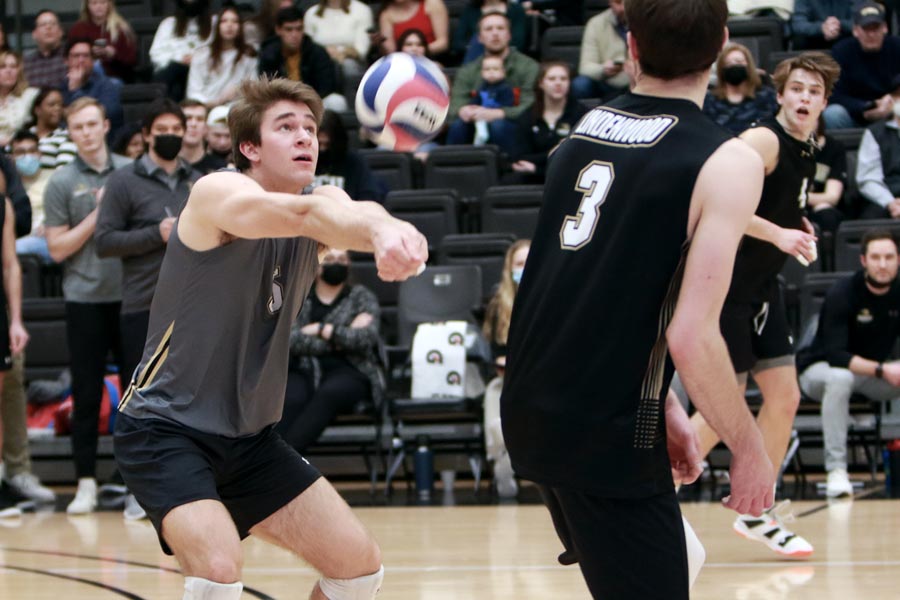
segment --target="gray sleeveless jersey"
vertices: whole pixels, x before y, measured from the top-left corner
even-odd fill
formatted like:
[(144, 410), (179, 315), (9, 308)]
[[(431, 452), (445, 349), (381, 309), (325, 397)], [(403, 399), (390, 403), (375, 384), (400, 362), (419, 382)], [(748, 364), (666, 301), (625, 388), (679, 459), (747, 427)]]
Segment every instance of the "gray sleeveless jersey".
[(119, 409), (133, 418), (163, 418), (204, 432), (231, 437), (249, 436), (278, 421), (282, 413), (287, 374), (290, 329), (315, 278), (318, 242), (307, 238), (240, 240), (203, 252), (192, 251), (179, 240), (176, 227), (172, 231), (152, 303), (148, 334), (143, 357)]

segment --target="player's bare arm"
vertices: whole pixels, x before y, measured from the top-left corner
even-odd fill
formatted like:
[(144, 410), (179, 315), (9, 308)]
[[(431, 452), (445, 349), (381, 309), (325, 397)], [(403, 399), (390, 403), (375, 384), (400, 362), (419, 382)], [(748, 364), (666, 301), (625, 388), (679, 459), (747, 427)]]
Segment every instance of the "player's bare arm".
[(413, 275), (428, 257), (426, 240), (412, 225), (392, 217), (374, 202), (353, 202), (342, 189), (327, 185), (308, 195), (267, 192), (256, 181), (240, 173), (222, 172), (204, 177), (195, 184), (179, 222), (179, 235), (184, 243), (195, 250), (202, 251), (221, 245), (228, 236), (251, 239), (274, 237), (310, 237), (328, 246), (374, 253), (381, 278), (388, 280), (401, 280)]
[(706, 420), (731, 449), (733, 456), (731, 468), (732, 493), (725, 505), (741, 513), (759, 514), (773, 502), (774, 471), (766, 454), (761, 434), (738, 388), (737, 381), (719, 326), (719, 317), (729, 286), (738, 244), (759, 201), (763, 177), (762, 161), (756, 153), (736, 139), (722, 145), (707, 161), (700, 173), (692, 200), (690, 227), (691, 244), (675, 313), (666, 334), (673, 361), (692, 400)]
[(21, 269), (15, 250), (15, 212), (9, 199), (5, 199), (4, 203), (5, 217), (3, 228), (2, 257), (4, 289), (6, 294), (9, 317), (9, 333), (10, 349), (13, 354), (20, 352), (25, 348), (29, 338), (22, 321), (22, 282)]

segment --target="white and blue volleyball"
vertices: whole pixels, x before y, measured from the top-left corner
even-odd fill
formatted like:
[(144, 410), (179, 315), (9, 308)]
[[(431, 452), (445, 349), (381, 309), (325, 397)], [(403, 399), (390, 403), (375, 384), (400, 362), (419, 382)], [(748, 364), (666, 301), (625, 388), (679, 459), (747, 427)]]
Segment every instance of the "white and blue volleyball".
[(396, 52), (379, 59), (366, 72), (357, 91), (355, 108), (360, 124), (370, 133), (373, 140), (381, 147), (399, 151), (413, 151), (419, 144), (436, 136), (444, 124), (449, 106), (449, 85), (441, 69), (429, 59), (400, 52)]

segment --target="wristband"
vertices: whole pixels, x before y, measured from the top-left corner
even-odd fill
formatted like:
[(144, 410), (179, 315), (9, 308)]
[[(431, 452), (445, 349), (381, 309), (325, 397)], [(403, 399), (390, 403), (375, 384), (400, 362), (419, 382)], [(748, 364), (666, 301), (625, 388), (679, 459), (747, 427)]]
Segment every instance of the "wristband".
[(879, 362), (875, 369), (875, 377), (879, 378), (879, 379), (883, 378), (883, 364)]

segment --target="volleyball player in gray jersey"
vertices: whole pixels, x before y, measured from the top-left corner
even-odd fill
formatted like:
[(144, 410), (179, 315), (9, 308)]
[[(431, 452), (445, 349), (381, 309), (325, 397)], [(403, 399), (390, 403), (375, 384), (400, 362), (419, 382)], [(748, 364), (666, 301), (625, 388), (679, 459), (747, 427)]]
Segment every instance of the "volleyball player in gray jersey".
[(287, 372), (290, 327), (314, 279), (319, 251), (326, 246), (374, 252), (380, 277), (393, 282), (414, 275), (427, 258), (426, 239), (412, 226), (389, 216), (379, 205), (352, 201), (341, 189), (325, 186), (308, 195), (297, 195), (313, 178), (318, 152), (317, 129), (322, 113), (321, 99), (310, 86), (285, 80), (246, 81), (228, 117), (238, 172), (218, 172), (198, 180), (172, 233), (152, 305), (148, 338), (143, 358), (122, 401), (115, 434), (116, 457), (122, 475), (157, 530), (163, 550), (176, 556), (186, 577), (184, 598), (228, 600), (241, 597), (241, 539), (251, 534), (296, 553), (323, 574), (310, 598), (336, 600), (373, 598), (383, 579), (379, 546), (330, 484), (271, 429), (281, 416)]

